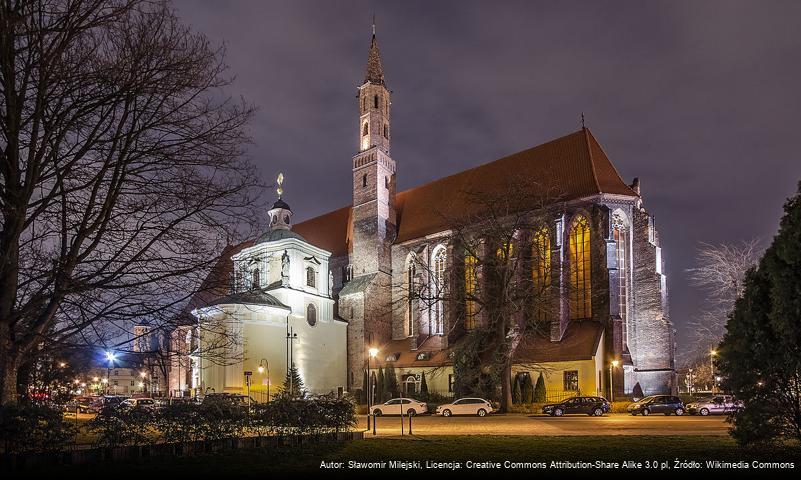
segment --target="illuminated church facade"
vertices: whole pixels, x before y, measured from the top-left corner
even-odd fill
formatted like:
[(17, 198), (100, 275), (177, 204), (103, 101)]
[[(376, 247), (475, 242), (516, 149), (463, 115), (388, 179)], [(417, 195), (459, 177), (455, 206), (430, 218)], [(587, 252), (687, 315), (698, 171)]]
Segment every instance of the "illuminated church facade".
[(401, 298), (402, 285), (452, 282), (451, 290), (475, 288), (468, 283), (482, 281), (481, 274), (457, 281), (443, 273), (451, 269), (470, 272), (469, 260), (450, 239), (446, 213), (457, 215), (466, 205), (465, 195), (473, 189), (504, 195), (510, 172), (557, 186), (560, 192), (559, 206), (553, 208), (538, 237), (547, 253), (549, 280), (555, 292), (546, 330), (520, 345), (514, 355), (514, 376), (544, 376), (550, 399), (577, 394), (591, 395), (630, 394), (638, 383), (645, 394), (675, 392), (673, 327), (668, 314), (667, 280), (658, 230), (645, 206), (638, 179), (625, 183), (592, 133), (585, 128), (541, 145), (406, 191), (396, 192), (396, 176), (404, 170), (391, 155), (391, 93), (387, 86), (377, 41), (373, 33), (364, 81), (358, 90), (358, 117), (353, 121), (358, 134), (358, 152), (343, 167), (352, 170), (352, 204), (293, 225), (291, 207), (280, 198), (269, 212), (271, 223), (268, 231), (257, 240), (228, 248), (213, 275), (223, 278), (230, 291), (194, 300), (193, 313), (199, 323), (225, 320), (242, 340), (234, 362), (223, 366), (197, 360), (194, 385), (202, 391), (242, 391), (247, 381), (244, 372), (253, 372), (267, 361), (273, 369), (271, 384), (280, 383), (289, 362), (297, 365), (309, 391), (319, 393), (363, 390), (369, 349), (377, 350), (371, 369), (393, 365), (402, 393), (413, 396), (419, 392), (424, 374), (429, 391), (452, 395), (454, 383), (453, 350), (480, 318), (466, 318), (469, 307), (456, 294), (440, 301), (416, 302)]

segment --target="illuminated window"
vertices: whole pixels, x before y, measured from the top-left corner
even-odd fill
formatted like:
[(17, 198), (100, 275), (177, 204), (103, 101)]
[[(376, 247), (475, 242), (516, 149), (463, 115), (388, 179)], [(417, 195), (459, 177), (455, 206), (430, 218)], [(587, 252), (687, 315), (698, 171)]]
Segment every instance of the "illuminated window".
[(475, 299), (477, 288), (477, 260), (474, 255), (467, 253), (464, 260), (465, 301), (465, 327), (469, 330), (476, 328), (477, 303)]
[(618, 273), (618, 301), (619, 311), (622, 321), (622, 335), (624, 346), (627, 344), (627, 311), (628, 289), (628, 278), (629, 274), (628, 267), (629, 238), (627, 226), (624, 217), (619, 213), (615, 213), (612, 218), (612, 228), (613, 238), (616, 242), (615, 251)]
[(590, 227), (585, 216), (578, 215), (572, 220), (569, 236), (569, 266), (570, 288), (569, 296), (570, 302), (570, 319), (576, 319), (592, 318), (591, 302), (591, 275), (590, 252)]
[(408, 292), (407, 295), (407, 321), (406, 330), (407, 336), (412, 336), (414, 331), (413, 327), (415, 318), (414, 304), (414, 300), (416, 293), (416, 284), (415, 275), (416, 277), (415, 256), (410, 256), (407, 272), (407, 280), (406, 278)]
[(564, 391), (579, 391), (579, 380), (578, 371), (573, 370), (571, 371), (563, 371), (563, 387)]
[(434, 297), (431, 313), (433, 332), (434, 334), (444, 334), (445, 306), (443, 296), (445, 286), (446, 250), (443, 245), (439, 245), (434, 250), (432, 256), (433, 276), (431, 290)]
[(508, 260), (512, 258), (514, 254), (514, 244), (508, 241), (504, 241), (502, 245), (497, 248), (496, 254), (498, 258), (504, 260)]
[(544, 320), (547, 313), (546, 311), (548, 287), (551, 285), (551, 255), (550, 232), (547, 226), (543, 226), (533, 234), (532, 241), (532, 255), (531, 259), (532, 279), (534, 290), (536, 317), (539, 320)]

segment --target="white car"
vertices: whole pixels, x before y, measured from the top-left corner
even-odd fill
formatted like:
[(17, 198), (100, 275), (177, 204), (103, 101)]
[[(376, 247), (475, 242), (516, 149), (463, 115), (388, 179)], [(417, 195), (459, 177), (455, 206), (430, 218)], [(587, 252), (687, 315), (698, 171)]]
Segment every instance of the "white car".
[(453, 415), (475, 415), (481, 417), (485, 416), (493, 411), (491, 403), (485, 399), (477, 398), (461, 398), (449, 404), (445, 404), (441, 405), (436, 408), (436, 414), (441, 415), (445, 417), (449, 417)]
[(427, 405), (414, 399), (408, 398), (396, 398), (388, 401), (383, 404), (374, 405), (371, 409), (371, 413), (376, 416), (387, 415), (407, 415), (412, 416), (420, 414), (427, 413)]

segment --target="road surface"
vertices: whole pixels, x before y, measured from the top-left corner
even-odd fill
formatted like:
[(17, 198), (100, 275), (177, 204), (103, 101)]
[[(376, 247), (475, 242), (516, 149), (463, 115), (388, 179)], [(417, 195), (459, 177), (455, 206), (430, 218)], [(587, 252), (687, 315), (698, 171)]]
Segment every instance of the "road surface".
[[(675, 416), (653, 415), (646, 417), (623, 414), (608, 414), (602, 417), (590, 417), (585, 415), (565, 416), (560, 418), (525, 414), (507, 414), (482, 417), (441, 417), (426, 415), (414, 417), (412, 421), (413, 434), (418, 435), (539, 435), (543, 436), (616, 435), (709, 435), (721, 436), (727, 435), (729, 426), (723, 416)], [(401, 419), (397, 416), (383, 416), (378, 418), (376, 436), (395, 436), (401, 433)], [(366, 416), (361, 414), (358, 418), (359, 428), (366, 429)], [(409, 419), (404, 416), (404, 433), (408, 433)], [(369, 433), (365, 438), (373, 436)]]

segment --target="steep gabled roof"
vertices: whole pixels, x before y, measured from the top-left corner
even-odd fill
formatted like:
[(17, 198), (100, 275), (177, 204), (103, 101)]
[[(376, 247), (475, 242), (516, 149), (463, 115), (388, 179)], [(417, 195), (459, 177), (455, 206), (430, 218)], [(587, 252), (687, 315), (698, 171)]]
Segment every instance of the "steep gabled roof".
[[(510, 177), (526, 178), (532, 181), (523, 184), (532, 199), (541, 199), (548, 195), (555, 195), (561, 200), (570, 200), (601, 194), (611, 194), (636, 197), (637, 193), (624, 182), (595, 138), (587, 128), (571, 134), (483, 165), (398, 193), (396, 199), (398, 234), (395, 242), (402, 242), (448, 229), (448, 221), (469, 214), (477, 205), (472, 199), (477, 192), (492, 195), (503, 195), (510, 190)], [(351, 250), (350, 240), (352, 231), (351, 207), (347, 206), (298, 224), (294, 228), (312, 243), (332, 252), (335, 257)]]

